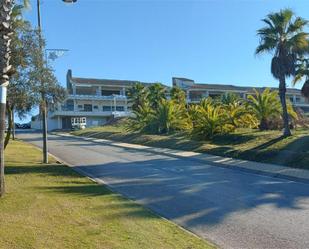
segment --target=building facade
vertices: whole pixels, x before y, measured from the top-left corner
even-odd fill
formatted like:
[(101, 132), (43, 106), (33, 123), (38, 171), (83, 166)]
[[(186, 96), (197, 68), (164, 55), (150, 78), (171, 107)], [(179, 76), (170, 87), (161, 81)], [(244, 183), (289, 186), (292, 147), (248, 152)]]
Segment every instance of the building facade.
[(129, 88), (138, 82), (148, 86), (153, 83), (147, 83), (136, 81), (103, 79), (83, 78), (73, 77), (71, 69), (67, 73), (66, 85), (68, 94), (67, 98), (63, 103), (51, 106), (48, 115), (48, 130), (63, 129), (71, 129), (71, 119), (78, 117), (86, 117), (86, 127), (103, 125), (110, 119), (113, 117), (122, 117), (131, 115), (131, 110), (127, 95)]
[[(195, 83), (194, 80), (183, 78), (174, 77), (172, 80), (173, 86), (181, 87), (186, 93), (188, 103), (198, 103), (202, 98), (210, 97), (214, 98), (228, 93), (233, 93), (245, 99), (246, 99), (249, 94), (254, 94), (254, 87), (246, 87), (230, 85), (216, 84), (207, 84)], [(299, 89), (291, 88), (287, 88), (286, 96), (290, 100), (294, 107), (300, 107), (304, 112), (309, 113), (309, 100), (303, 96)], [(255, 87), (256, 90), (261, 91), (265, 90), (265, 87)], [(276, 88), (272, 88), (272, 90), (279, 90)]]

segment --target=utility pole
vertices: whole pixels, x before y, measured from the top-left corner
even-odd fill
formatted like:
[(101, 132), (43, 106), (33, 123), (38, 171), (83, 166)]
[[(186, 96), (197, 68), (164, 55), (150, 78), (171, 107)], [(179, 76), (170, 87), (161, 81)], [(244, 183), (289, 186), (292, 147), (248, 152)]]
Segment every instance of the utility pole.
[[(48, 163), (48, 150), (47, 123), (47, 106), (44, 89), (44, 82), (43, 75), (41, 75), (41, 102), (40, 109), (41, 111), (43, 140), (43, 163)], [(43, 62), (43, 43), (42, 36), (41, 19), (40, 4), (40, 0), (37, 0), (37, 9), (38, 27), (39, 37), (40, 57), (41, 55), (40, 61), (41, 61), (39, 66), (41, 70), (44, 67)], [(43, 72), (43, 70), (40, 71)]]
[[(42, 122), (43, 144), (43, 163), (48, 163), (48, 146), (47, 125), (47, 102), (45, 97), (44, 86), (44, 82), (43, 75), (41, 75), (41, 103), (40, 107), (41, 113)], [(42, 34), (41, 19), (40, 4), (40, 0), (37, 0), (37, 12), (38, 24), (39, 38), (39, 42), (41, 57), (41, 62), (43, 62), (43, 45)], [(74, 3), (78, 0), (62, 0), (63, 2), (68, 3)], [(42, 68), (44, 67), (43, 63), (41, 63), (40, 67)]]
[(10, 64), (10, 47), (12, 31), (11, 26), (11, 17), (13, 5), (13, 0), (0, 0), (0, 73), (1, 71), (0, 80), (0, 196), (2, 197), (5, 192), (4, 165), (4, 139), (6, 127), (6, 104), (7, 88), (12, 71), (12, 67)]

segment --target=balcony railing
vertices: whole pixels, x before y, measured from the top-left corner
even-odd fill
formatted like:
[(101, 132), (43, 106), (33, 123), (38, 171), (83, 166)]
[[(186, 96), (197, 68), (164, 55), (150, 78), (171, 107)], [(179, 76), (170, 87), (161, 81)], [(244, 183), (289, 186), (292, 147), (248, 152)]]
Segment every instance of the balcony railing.
[(108, 96), (98, 95), (77, 95), (70, 94), (69, 96), (68, 94), (68, 99), (77, 99), (84, 100), (88, 99), (93, 100), (112, 100), (116, 99), (117, 100), (126, 100), (127, 98), (127, 96), (123, 95), (112, 95)]
[(86, 116), (84, 117), (91, 116), (113, 116), (118, 117), (131, 116), (132, 112), (130, 111), (121, 111), (117, 110), (117, 111), (112, 110), (108, 111), (90, 110), (75, 110), (75, 111), (70, 108), (71, 109), (65, 108), (61, 108), (49, 112), (49, 116), (51, 117), (58, 116)]

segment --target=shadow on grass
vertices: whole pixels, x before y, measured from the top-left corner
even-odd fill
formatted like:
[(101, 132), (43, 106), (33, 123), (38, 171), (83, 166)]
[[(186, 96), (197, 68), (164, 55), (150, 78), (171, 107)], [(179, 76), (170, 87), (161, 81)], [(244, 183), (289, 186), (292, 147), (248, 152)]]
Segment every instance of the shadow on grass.
[[(97, 184), (96, 183), (90, 184), (89, 183), (85, 184), (71, 185), (48, 187), (43, 187), (37, 188), (41, 191), (45, 191), (53, 193), (57, 193), (66, 195), (70, 196), (74, 195), (80, 198), (99, 197), (105, 196), (109, 199), (101, 199), (102, 203), (99, 200), (98, 205), (91, 206), (91, 210), (93, 210), (98, 214), (104, 216), (104, 220), (108, 219), (110, 220), (114, 219), (118, 219), (122, 217), (137, 218), (147, 218), (160, 219), (160, 217), (156, 215), (142, 206), (129, 200), (117, 193), (110, 191), (106, 186)], [(109, 210), (107, 212), (103, 210)]]
[(51, 176), (59, 176), (72, 177), (76, 178), (78, 177), (82, 178), (82, 176), (81, 176), (68, 167), (58, 164), (47, 164), (49, 165), (41, 164), (36, 164), (38, 165), (24, 166), (9, 166), (5, 168), (5, 174), (11, 175), (16, 174), (47, 174)]
[(285, 145), (278, 148), (270, 146), (275, 145), (285, 139), (291, 139), (280, 136), (280, 137), (271, 140), (267, 142), (248, 150), (243, 151), (239, 155), (240, 158), (248, 160), (258, 161), (284, 165), (292, 167), (305, 169), (309, 169), (309, 136), (305, 136), (298, 138), (296, 138), (289, 142), (287, 141)]
[(218, 135), (214, 137), (214, 138), (210, 140), (213, 144), (218, 145), (235, 145), (245, 143), (250, 141), (256, 138), (256, 136), (251, 134), (235, 134), (231, 133), (231, 134)]
[(273, 139), (266, 142), (251, 149), (252, 150), (260, 150), (265, 149), (271, 146), (284, 139), (286, 138), (284, 136), (280, 136), (278, 137)]
[(42, 187), (39, 189), (53, 192), (62, 193), (70, 195), (75, 194), (73, 195), (86, 196), (95, 196), (108, 195), (113, 194), (112, 192), (102, 185), (94, 184), (96, 183), (88, 184), (90, 183), (82, 184), (78, 183), (77, 185), (58, 186), (52, 187)]

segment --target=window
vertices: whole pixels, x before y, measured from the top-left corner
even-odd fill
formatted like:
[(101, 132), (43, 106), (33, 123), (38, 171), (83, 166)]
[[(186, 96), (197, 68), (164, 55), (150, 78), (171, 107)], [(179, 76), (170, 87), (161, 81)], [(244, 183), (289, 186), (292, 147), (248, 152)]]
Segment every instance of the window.
[(84, 104), (84, 111), (91, 112), (92, 110), (92, 105), (90, 104)]
[(82, 105), (78, 105), (78, 109), (82, 109), (84, 107)]
[(110, 96), (114, 94), (116, 95), (120, 95), (120, 90), (102, 90), (102, 96)]
[(111, 106), (103, 106), (103, 111), (111, 111)]
[(116, 111), (124, 111), (124, 106), (116, 106)]
[(96, 106), (93, 106), (93, 109), (98, 109), (98, 106), (94, 105)]

